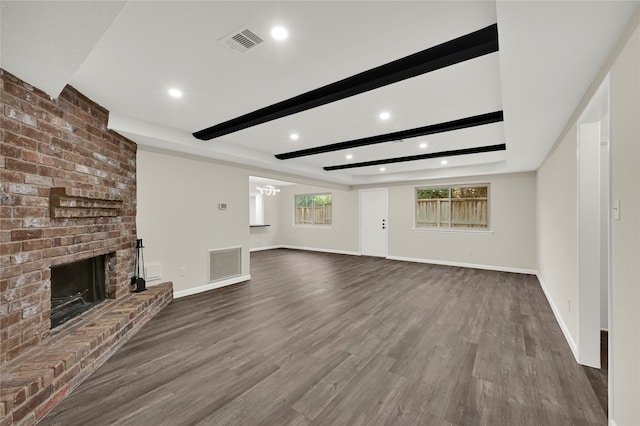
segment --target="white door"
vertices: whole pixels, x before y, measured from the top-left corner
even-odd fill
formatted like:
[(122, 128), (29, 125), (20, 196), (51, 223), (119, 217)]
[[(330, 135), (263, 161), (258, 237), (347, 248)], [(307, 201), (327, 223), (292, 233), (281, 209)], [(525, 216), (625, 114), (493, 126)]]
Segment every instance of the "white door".
[(387, 257), (387, 230), (388, 226), (387, 209), (387, 189), (377, 189), (375, 190), (360, 190), (360, 224), (361, 254), (370, 256)]

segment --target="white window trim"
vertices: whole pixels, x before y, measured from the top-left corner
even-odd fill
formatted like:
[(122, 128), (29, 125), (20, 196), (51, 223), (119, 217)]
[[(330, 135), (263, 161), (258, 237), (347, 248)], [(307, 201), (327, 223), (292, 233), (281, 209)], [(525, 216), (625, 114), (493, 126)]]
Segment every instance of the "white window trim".
[[(293, 194), (293, 209), (292, 226), (298, 228), (324, 229), (332, 229), (334, 224), (333, 223), (333, 196), (332, 192), (321, 192), (317, 193), (311, 193)], [(297, 197), (305, 197), (312, 196), (310, 197), (321, 196), (326, 195), (331, 195), (332, 213), (331, 218), (332, 224), (314, 224), (300, 223), (296, 223), (297, 205), (296, 201)]]
[(319, 229), (333, 229), (333, 225), (325, 224), (319, 224), (315, 225), (311, 224), (298, 224), (294, 223), (293, 226), (297, 228)]
[(491, 229), (486, 229), (476, 230), (473, 228), (418, 228), (414, 226), (412, 230), (416, 232), (439, 233), (447, 233), (470, 234), (494, 234), (494, 231)]
[[(492, 225), (492, 204), (491, 200), (492, 194), (490, 182), (477, 182), (479, 183), (449, 184), (435, 185), (419, 186), (415, 186), (413, 192), (413, 210), (414, 214), (412, 231), (419, 232), (446, 233), (480, 234), (493, 234), (494, 232)], [(467, 228), (459, 227), (455, 228), (447, 227), (440, 227), (422, 228), (417, 226), (418, 214), (417, 204), (418, 202), (418, 190), (425, 189), (460, 188), (481, 187), (486, 185), (487, 189), (487, 228)]]

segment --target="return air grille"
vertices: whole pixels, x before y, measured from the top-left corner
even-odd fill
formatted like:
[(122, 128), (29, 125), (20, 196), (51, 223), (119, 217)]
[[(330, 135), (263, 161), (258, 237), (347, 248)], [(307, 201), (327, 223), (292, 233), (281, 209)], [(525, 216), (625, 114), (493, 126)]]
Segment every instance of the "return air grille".
[(233, 48), (235, 50), (243, 53), (252, 48), (262, 43), (263, 39), (261, 38), (248, 28), (244, 27), (238, 30), (234, 31), (221, 39), (220, 41), (225, 43), (229, 47)]
[(209, 251), (209, 283), (241, 275), (241, 247), (233, 248)]

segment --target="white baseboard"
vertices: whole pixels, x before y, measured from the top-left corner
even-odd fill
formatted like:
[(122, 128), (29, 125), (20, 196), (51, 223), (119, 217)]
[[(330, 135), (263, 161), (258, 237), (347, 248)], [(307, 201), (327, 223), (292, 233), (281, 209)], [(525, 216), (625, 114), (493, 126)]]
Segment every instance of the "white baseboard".
[(609, 422), (609, 426), (617, 426), (616, 422), (612, 419), (610, 419)]
[(537, 275), (535, 270), (508, 267), (487, 265), (445, 261), (419, 258), (415, 258), (396, 256), (387, 256), (387, 259), (411, 262), (433, 264), (448, 266), (461, 267), (506, 272), (519, 273), (533, 275)]
[(190, 288), (185, 290), (175, 291), (173, 297), (175, 299), (211, 290), (242, 282), (247, 281), (251, 279), (251, 275), (244, 275), (235, 277), (220, 281), (196, 287)]
[(268, 246), (253, 248), (250, 249), (250, 252), (254, 252), (268, 250), (282, 248), (284, 247), (280, 245), (275, 245), (273, 246)]
[(558, 309), (556, 305), (552, 299), (540, 275), (536, 274), (537, 277), (543, 291), (551, 307), (555, 317), (573, 354), (575, 359), (578, 363), (577, 346), (570, 333), (560, 314)]
[(358, 256), (362, 255), (358, 252), (339, 250), (328, 249), (318, 248), (307, 247), (287, 245), (283, 245), (278, 248), (283, 248), (290, 249), (310, 251), (330, 253), (337, 254), (341, 254)]

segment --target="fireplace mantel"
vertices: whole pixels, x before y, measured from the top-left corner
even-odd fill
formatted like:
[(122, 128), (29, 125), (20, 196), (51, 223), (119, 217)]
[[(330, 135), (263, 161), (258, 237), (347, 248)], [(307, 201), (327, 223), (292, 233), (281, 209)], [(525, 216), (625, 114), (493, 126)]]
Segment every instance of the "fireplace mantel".
[(123, 205), (123, 201), (121, 197), (117, 196), (113, 196), (107, 193), (99, 193), (92, 191), (86, 191), (63, 187), (52, 187), (50, 190), (50, 218), (76, 218), (99, 217), (114, 217), (118, 215), (118, 210), (122, 209)]

